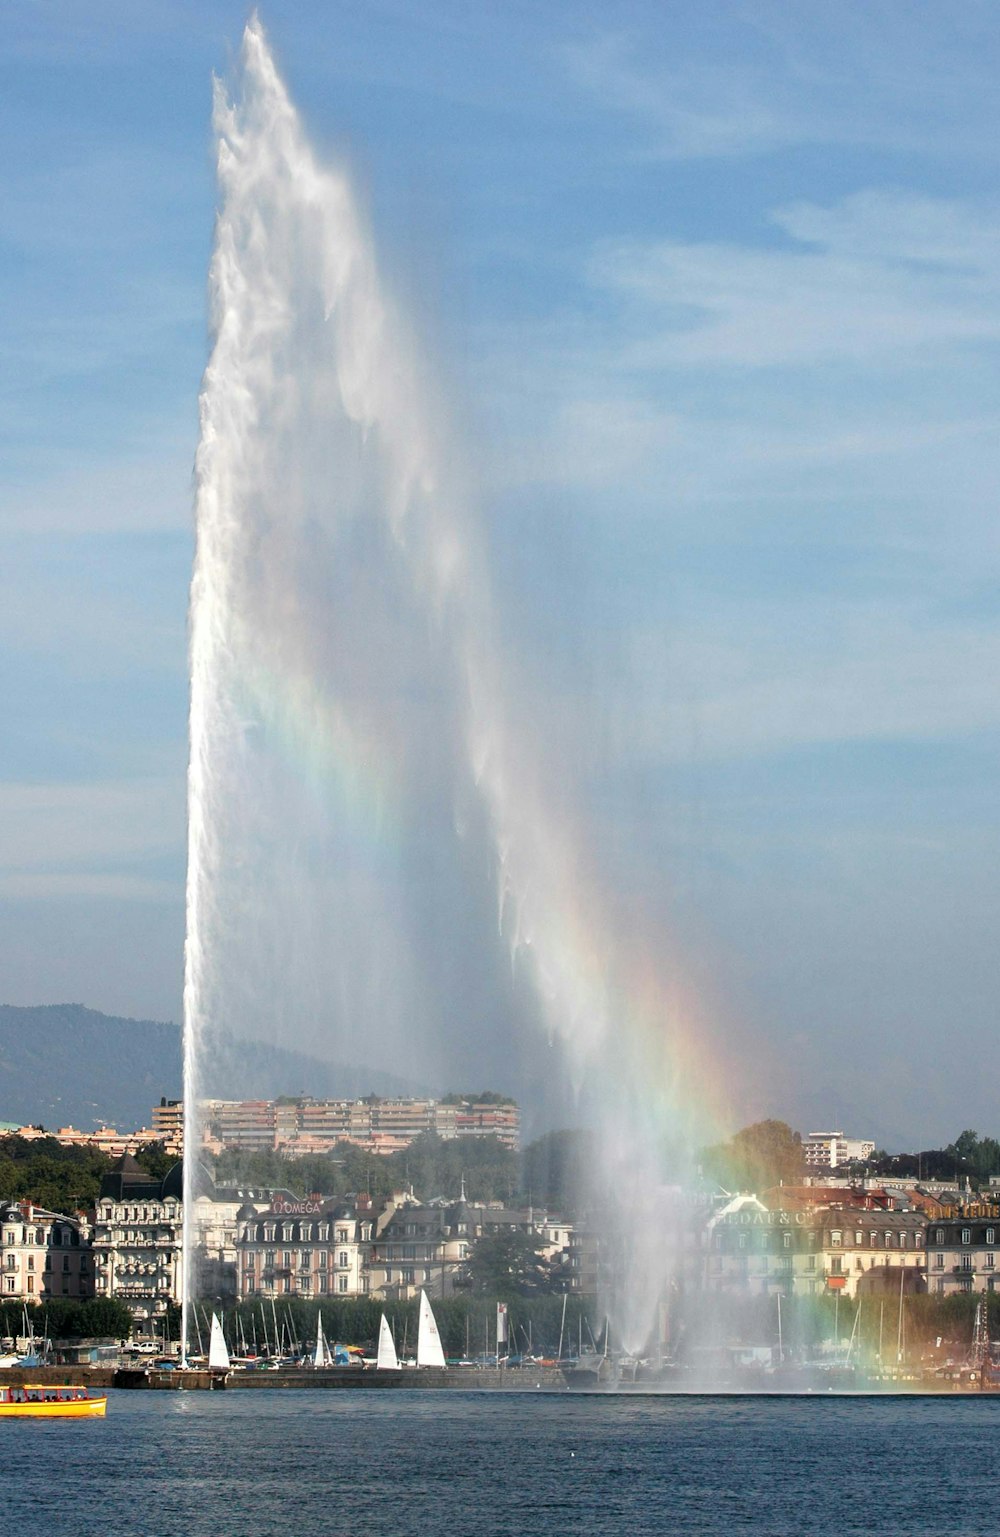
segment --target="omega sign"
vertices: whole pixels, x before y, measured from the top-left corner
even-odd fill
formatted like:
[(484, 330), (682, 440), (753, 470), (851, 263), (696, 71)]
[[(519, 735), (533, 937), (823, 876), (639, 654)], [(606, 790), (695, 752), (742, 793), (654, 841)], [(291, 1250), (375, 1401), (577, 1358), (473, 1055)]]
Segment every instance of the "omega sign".
[(295, 1201), (277, 1197), (272, 1203), (271, 1214), (285, 1216), (301, 1216), (318, 1214), (322, 1211), (323, 1203), (319, 1199)]

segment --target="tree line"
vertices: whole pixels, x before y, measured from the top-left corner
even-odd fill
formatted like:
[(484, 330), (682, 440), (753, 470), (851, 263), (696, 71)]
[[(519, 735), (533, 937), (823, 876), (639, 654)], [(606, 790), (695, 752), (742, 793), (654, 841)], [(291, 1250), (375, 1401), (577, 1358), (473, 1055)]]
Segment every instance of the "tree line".
[[(728, 1140), (703, 1149), (699, 1161), (704, 1176), (730, 1190), (761, 1192), (781, 1184), (796, 1184), (807, 1171), (801, 1134), (782, 1121), (766, 1120), (741, 1129)], [(954, 1141), (941, 1148), (894, 1154), (879, 1149), (865, 1163), (847, 1166), (856, 1173), (878, 1176), (969, 1183), (978, 1191), (988, 1184), (991, 1177), (1000, 1175), (1000, 1141), (965, 1129)]]

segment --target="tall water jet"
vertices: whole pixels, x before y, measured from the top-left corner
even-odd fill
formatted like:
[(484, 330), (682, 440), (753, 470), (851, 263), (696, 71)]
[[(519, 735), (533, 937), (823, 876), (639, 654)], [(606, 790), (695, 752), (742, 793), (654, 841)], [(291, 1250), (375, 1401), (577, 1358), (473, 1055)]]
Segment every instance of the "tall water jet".
[[(408, 796), (417, 778), (434, 783), (440, 803), (474, 789), (494, 852), (497, 922), (483, 944), (506, 945), (531, 978), (546, 1028), (561, 1040), (577, 1086), (600, 1085), (593, 1099), (614, 1250), (627, 1260), (605, 1283), (621, 1338), (634, 1349), (643, 1343), (669, 1268), (670, 1220), (663, 1185), (664, 1158), (675, 1172), (695, 1139), (705, 1092), (683, 1011), (658, 976), (650, 943), (616, 934), (582, 838), (564, 806), (556, 816), (534, 751), (522, 740), (494, 636), (487, 590), (460, 486), (408, 331), (380, 285), (373, 248), (348, 177), (313, 154), (255, 18), (246, 29), (234, 95), (215, 87), (220, 202), (210, 280), (213, 345), (200, 400), (201, 434), (196, 463), (196, 553), (190, 615), (191, 681), (185, 1027), (185, 1343), (194, 1276), (194, 1198), (205, 1095), (228, 1093), (252, 1044), (283, 1040), (313, 1049), (338, 1029), (341, 1052), (355, 1032), (402, 1044), (436, 985), (414, 921), (403, 848)], [(433, 688), (411, 686), (414, 651)], [(434, 1053), (429, 1026), (420, 1051)]]

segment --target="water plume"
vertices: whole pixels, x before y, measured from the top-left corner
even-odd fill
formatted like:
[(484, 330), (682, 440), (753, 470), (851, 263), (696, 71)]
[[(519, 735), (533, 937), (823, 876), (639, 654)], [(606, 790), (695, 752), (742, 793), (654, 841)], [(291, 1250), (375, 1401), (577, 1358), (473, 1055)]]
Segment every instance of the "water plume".
[(255, 16), (246, 28), (234, 93), (215, 85), (219, 209), (209, 283), (213, 345), (200, 399), (201, 434), (196, 463), (196, 556), (191, 590), (189, 828), (185, 986), (186, 1221), (190, 1222), (201, 1127), (197, 1107), (208, 1093), (227, 1093), (250, 1042), (281, 1040), (318, 1049), (339, 1030), (338, 1050), (356, 1051), (374, 1034), (406, 1060), (433, 1067), (434, 1032), (413, 1027), (433, 1014), (434, 986), (414, 915), (414, 882), (404, 852), (415, 784), (452, 808), (474, 788), (497, 874), (495, 946), (504, 941), (536, 991), (546, 1028), (561, 1041), (578, 1089), (593, 1084), (610, 1250), (627, 1258), (603, 1278), (622, 1339), (637, 1348), (647, 1335), (673, 1247), (662, 1167), (692, 1145), (707, 1091), (680, 1001), (661, 985), (647, 945), (616, 935), (574, 819), (547, 796), (540, 754), (520, 737), (463, 484), (412, 335), (380, 284), (372, 242), (348, 176), (313, 153)]

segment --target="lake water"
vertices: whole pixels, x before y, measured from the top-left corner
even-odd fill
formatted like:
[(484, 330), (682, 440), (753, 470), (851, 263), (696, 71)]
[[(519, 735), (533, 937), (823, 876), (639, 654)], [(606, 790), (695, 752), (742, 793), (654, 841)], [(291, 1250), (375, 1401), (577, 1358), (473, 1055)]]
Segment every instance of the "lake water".
[(769, 1536), (842, 1537), (843, 1533), (994, 1534), (1000, 1526), (995, 1470), (1000, 1398), (720, 1398), (410, 1391), (259, 1391), (223, 1393), (112, 1392), (106, 1421), (7, 1423), (2, 1427), (6, 1474), (0, 1530), (25, 1537), (42, 1532), (110, 1537), (311, 1537), (342, 1533), (357, 1537), (491, 1537), (495, 1534), (720, 1534), (751, 1529)]

